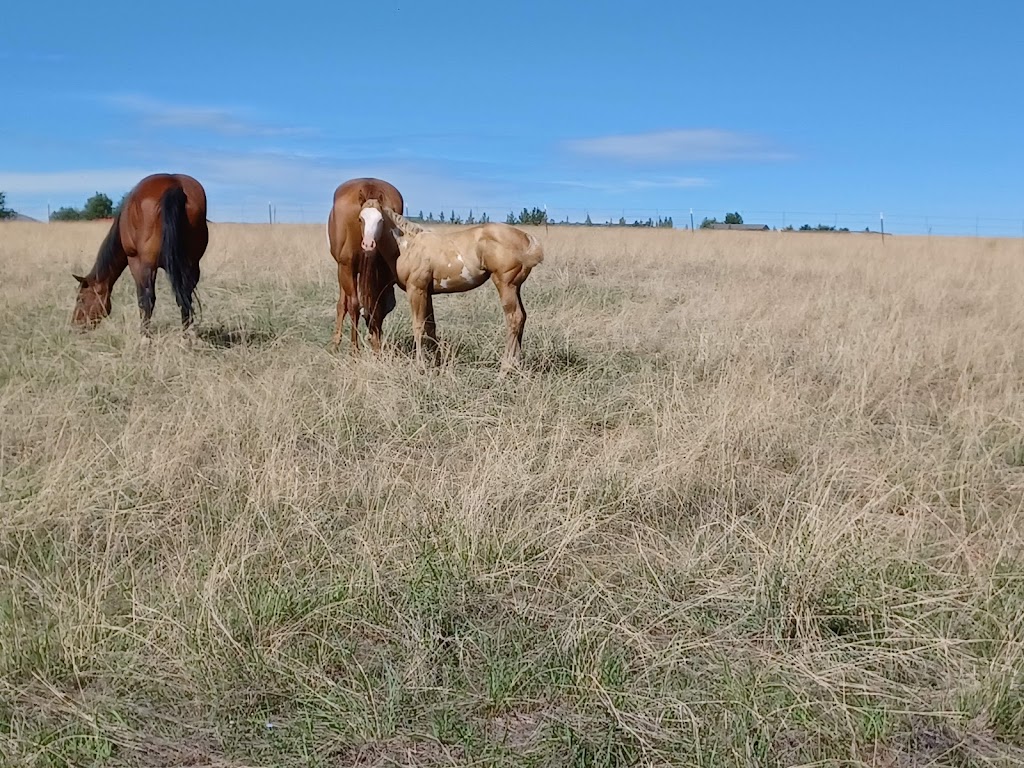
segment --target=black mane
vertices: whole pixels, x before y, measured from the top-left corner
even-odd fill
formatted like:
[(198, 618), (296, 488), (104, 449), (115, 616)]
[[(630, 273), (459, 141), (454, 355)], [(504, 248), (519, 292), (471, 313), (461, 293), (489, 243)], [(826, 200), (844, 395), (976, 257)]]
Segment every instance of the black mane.
[(101, 243), (92, 272), (96, 278), (103, 278), (114, 268), (119, 256), (123, 253), (121, 244), (120, 231), (120, 220), (121, 212), (118, 212), (105, 238)]

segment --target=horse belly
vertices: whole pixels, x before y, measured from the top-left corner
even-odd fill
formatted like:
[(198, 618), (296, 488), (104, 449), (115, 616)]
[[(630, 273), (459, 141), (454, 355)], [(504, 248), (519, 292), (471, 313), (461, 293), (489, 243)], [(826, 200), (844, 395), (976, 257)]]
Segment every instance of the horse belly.
[(488, 277), (488, 272), (472, 259), (463, 257), (461, 253), (456, 251), (444, 255), (434, 261), (432, 272), (433, 284), (433, 292), (438, 293), (460, 292), (476, 288), (486, 281)]

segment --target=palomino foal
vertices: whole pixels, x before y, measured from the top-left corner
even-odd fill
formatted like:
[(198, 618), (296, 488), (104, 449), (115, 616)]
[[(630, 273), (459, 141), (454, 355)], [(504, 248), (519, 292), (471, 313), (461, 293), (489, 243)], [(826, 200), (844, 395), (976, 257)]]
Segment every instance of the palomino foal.
[(423, 362), (423, 336), (427, 337), (434, 349), (435, 363), (439, 353), (432, 298), (435, 294), (464, 292), (479, 287), (489, 278), (497, 289), (506, 320), (507, 334), (505, 350), (501, 363), (502, 373), (521, 363), (523, 334), (527, 315), (521, 299), (521, 287), (533, 269), (544, 260), (542, 244), (531, 234), (510, 225), (501, 223), (485, 223), (450, 232), (431, 231), (411, 222), (385, 204), (381, 206), (371, 199), (363, 209), (364, 220), (375, 223), (382, 214), (405, 235), (399, 239), (399, 255), (387, 261), (397, 283), (407, 294), (410, 303), (417, 361)]

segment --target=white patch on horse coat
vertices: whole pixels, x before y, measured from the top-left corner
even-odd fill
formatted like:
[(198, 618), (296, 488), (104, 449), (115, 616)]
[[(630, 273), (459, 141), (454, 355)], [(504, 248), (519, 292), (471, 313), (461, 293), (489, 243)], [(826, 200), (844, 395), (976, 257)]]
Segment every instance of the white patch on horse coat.
[(449, 279), (448, 278), (444, 278), (440, 280), (440, 286), (443, 290), (447, 288), (449, 283)]
[(465, 281), (470, 282), (472, 281), (473, 277), (472, 273), (469, 270), (468, 266), (464, 265), (461, 271), (461, 276)]

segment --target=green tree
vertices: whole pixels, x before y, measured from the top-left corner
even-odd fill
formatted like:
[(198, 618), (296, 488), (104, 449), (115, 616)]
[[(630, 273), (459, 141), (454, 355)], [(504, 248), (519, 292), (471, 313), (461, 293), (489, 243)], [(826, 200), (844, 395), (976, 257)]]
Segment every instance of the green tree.
[(490, 219), (488, 213), (484, 212), (481, 217), (481, 223), (490, 223)]
[(113, 217), (113, 203), (109, 196), (98, 192), (86, 201), (81, 218), (85, 220), (92, 220)]
[(466, 225), (472, 225), (476, 223), (472, 209), (470, 209), (466, 221)]
[(514, 225), (518, 223), (515, 215), (511, 210), (506, 219), (506, 224)]
[(531, 210), (524, 207), (517, 220), (510, 212), (508, 223), (514, 224), (533, 225), (540, 225), (544, 224), (548, 221), (547, 212), (536, 206)]
[(700, 229), (709, 229), (713, 227), (713, 225), (718, 223), (716, 218), (710, 218), (704, 217), (700, 225)]
[(620, 226), (626, 226), (626, 221), (624, 217), (620, 217), (618, 224)]
[(743, 224), (743, 219), (739, 212), (735, 212), (733, 213), (727, 213), (724, 220), (726, 224), (732, 224), (739, 225)]
[(445, 223), (445, 215), (442, 210), (439, 214), (439, 223)]
[(6, 196), (4, 191), (0, 191), (0, 220), (8, 219), (12, 219), (16, 216), (16, 212), (13, 210), (6, 207)]
[(54, 211), (50, 215), (50, 221), (78, 221), (82, 219), (81, 211), (70, 207), (61, 207)]
[(588, 211), (586, 217), (585, 222), (584, 222), (586, 226), (592, 226), (592, 221)]

